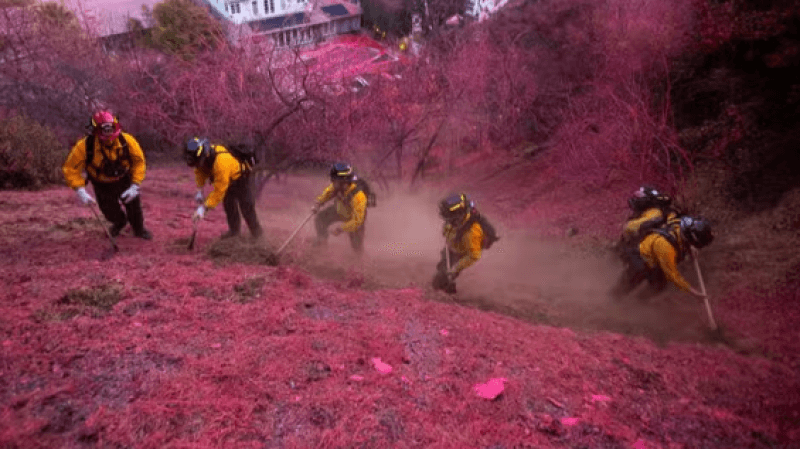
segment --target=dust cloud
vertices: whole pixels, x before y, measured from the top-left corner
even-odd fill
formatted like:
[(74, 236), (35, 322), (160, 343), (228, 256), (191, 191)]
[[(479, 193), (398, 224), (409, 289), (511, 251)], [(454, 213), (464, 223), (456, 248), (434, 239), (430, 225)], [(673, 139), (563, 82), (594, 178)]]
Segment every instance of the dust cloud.
[[(345, 281), (350, 285), (365, 288), (394, 288), (419, 287), (430, 291), (429, 297), (504, 314), (535, 323), (592, 331), (608, 331), (646, 336), (660, 344), (673, 340), (698, 341), (706, 339), (701, 305), (673, 288), (647, 300), (638, 299), (636, 292), (627, 299), (612, 299), (608, 293), (622, 271), (622, 266), (607, 249), (540, 239), (531, 232), (505, 229), (502, 223), (487, 214), (502, 238), (482, 254), (482, 259), (464, 271), (457, 281), (458, 293), (453, 296), (431, 290), (430, 286), (444, 243), (436, 205), (439, 199), (450, 192), (423, 189), (412, 192), (396, 188), (389, 192), (378, 190), (378, 207), (368, 209), (365, 252), (361, 259), (354, 254), (346, 236), (330, 237), (327, 245), (321, 248), (311, 246), (315, 236), (313, 218), (309, 219), (281, 255), (282, 261), (298, 265), (317, 277)], [(296, 176), (267, 186), (259, 201), (260, 216), (270, 239), (279, 247), (309, 215), (314, 199), (327, 184), (325, 177), (316, 178)]]

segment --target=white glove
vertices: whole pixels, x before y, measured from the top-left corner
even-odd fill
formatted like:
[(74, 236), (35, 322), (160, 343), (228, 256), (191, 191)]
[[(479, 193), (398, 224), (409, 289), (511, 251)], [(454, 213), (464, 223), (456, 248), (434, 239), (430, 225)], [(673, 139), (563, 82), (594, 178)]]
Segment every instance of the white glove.
[(194, 221), (201, 220), (205, 217), (204, 216), (206, 209), (204, 205), (200, 205), (196, 210), (192, 218)]
[(195, 197), (195, 201), (196, 203), (201, 205), (204, 203), (204, 199), (203, 192), (202, 190), (198, 190)]
[(86, 187), (81, 187), (75, 190), (79, 198), (83, 205), (89, 205), (87, 204), (92, 203), (96, 204), (96, 200), (94, 198), (89, 195), (85, 188)]
[(120, 197), (123, 202), (127, 204), (134, 199), (139, 195), (139, 188), (138, 184), (132, 184), (129, 188), (122, 193)]

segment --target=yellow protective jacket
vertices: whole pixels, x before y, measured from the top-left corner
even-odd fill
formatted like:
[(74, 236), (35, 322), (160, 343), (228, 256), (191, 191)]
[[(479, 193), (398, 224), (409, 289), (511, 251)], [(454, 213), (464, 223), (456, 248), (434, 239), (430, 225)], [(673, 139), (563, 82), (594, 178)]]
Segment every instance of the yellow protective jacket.
[(481, 226), (477, 221), (471, 224), (468, 229), (464, 230), (460, 238), (458, 238), (459, 230), (469, 221), (471, 213), (467, 215), (460, 226), (453, 226), (447, 223), (444, 225), (443, 232), (448, 247), (460, 257), (452, 269), (456, 274), (472, 265), (480, 259), (482, 254), (482, 246), (484, 238), (484, 232)]
[(641, 256), (649, 268), (653, 269), (658, 268), (664, 273), (665, 277), (683, 291), (690, 291), (690, 284), (683, 278), (678, 269), (678, 263), (688, 251), (689, 246), (681, 236), (679, 225), (672, 225), (665, 229), (671, 235), (678, 246), (677, 248), (672, 244), (668, 238), (658, 233), (651, 233), (646, 236), (639, 245), (639, 251)]
[(652, 227), (661, 223), (674, 219), (677, 215), (674, 211), (670, 211), (665, 219), (663, 211), (658, 208), (649, 208), (638, 217), (627, 221), (623, 228), (623, 239), (629, 241), (638, 240), (640, 230), (644, 227)]
[[(87, 165), (86, 138), (80, 139), (72, 148), (62, 168), (67, 185), (74, 190), (87, 185), (83, 175), (84, 170), (92, 180), (93, 179), (100, 183), (108, 183), (117, 181), (130, 173), (131, 179), (134, 184), (141, 184), (145, 176), (146, 166), (144, 154), (139, 144), (133, 136), (123, 132), (124, 139), (127, 144), (129, 157), (127, 159), (122, 157), (124, 153), (120, 138), (116, 139), (109, 148), (104, 148), (99, 138), (94, 138), (94, 152), (93, 159)], [(104, 158), (114, 162), (119, 159), (122, 165), (126, 170), (126, 174), (113, 178), (105, 175), (99, 171), (103, 163)]]
[(317, 203), (321, 205), (330, 200), (335, 199), (336, 210), (338, 215), (346, 221), (342, 226), (343, 231), (352, 233), (356, 231), (364, 224), (366, 216), (367, 200), (366, 194), (360, 190), (356, 191), (357, 185), (354, 181), (350, 186), (343, 190), (337, 191), (332, 183), (327, 187), (323, 191), (316, 199)]
[(241, 177), (244, 170), (241, 163), (234, 156), (230, 154), (226, 148), (220, 145), (212, 145), (212, 150), (215, 154), (213, 163), (210, 170), (199, 166), (194, 169), (197, 187), (201, 189), (208, 180), (213, 186), (213, 190), (205, 200), (204, 205), (207, 209), (212, 209), (222, 202), (231, 183)]

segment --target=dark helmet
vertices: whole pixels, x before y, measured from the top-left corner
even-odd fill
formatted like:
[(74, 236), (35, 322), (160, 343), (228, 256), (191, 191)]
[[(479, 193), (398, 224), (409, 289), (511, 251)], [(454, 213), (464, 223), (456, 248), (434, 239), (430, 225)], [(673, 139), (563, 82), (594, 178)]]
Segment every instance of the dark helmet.
[(695, 217), (687, 216), (681, 217), (680, 226), (681, 233), (690, 244), (697, 248), (702, 248), (710, 244), (714, 238), (710, 223), (706, 218), (699, 216)]
[(633, 197), (629, 198), (628, 203), (630, 209), (637, 213), (641, 213), (650, 208), (655, 207), (669, 207), (672, 202), (672, 198), (667, 194), (659, 191), (654, 187), (647, 185), (643, 185), (635, 192)]
[(330, 172), (330, 177), (332, 181), (342, 180), (347, 181), (352, 181), (355, 176), (352, 166), (348, 163), (344, 162), (337, 162), (332, 165)]
[(456, 221), (464, 218), (467, 214), (474, 207), (474, 203), (467, 198), (466, 194), (461, 193), (457, 194), (453, 194), (448, 196), (439, 203), (439, 212), (441, 217), (447, 221)]
[(200, 163), (210, 159), (212, 147), (209, 141), (205, 138), (194, 137), (187, 141), (184, 150), (184, 159), (188, 165), (194, 167), (199, 165)]

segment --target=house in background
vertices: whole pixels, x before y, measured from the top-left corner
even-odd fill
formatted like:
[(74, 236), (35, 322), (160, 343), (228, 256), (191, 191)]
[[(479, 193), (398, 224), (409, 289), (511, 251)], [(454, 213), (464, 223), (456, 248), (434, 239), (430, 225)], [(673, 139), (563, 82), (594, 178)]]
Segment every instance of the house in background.
[(232, 24), (247, 27), (246, 36), (261, 36), (271, 39), (275, 45), (279, 47), (305, 45), (321, 41), (327, 37), (357, 31), (361, 28), (362, 9), (359, 0), (202, 0), (212, 8), (214, 15)]
[[(200, 4), (206, 5), (214, 17), (225, 25), (229, 39), (234, 41), (245, 36), (263, 36), (269, 38), (279, 47), (310, 44), (331, 36), (357, 31), (361, 28), (362, 9), (359, 0), (195, 0)], [(100, 37), (107, 51), (126, 49), (133, 45), (138, 35), (131, 31), (130, 24), (133, 19), (146, 26), (150, 22), (144, 10), (150, 10), (163, 0), (64, 0), (65, 6), (72, 10), (90, 31)]]
[[(162, 0), (63, 0), (64, 6), (73, 11), (84, 26), (91, 32), (99, 37), (104, 48), (107, 52), (111, 52), (132, 47), (139, 35), (131, 31), (129, 24), (134, 20), (145, 26), (149, 19), (145, 14), (145, 6), (149, 11)], [(144, 30), (138, 30), (139, 34)]]

